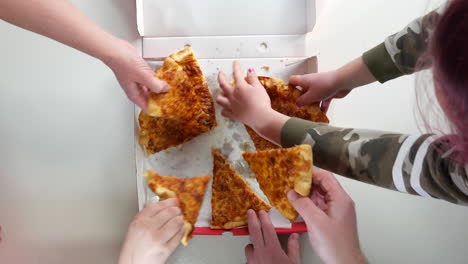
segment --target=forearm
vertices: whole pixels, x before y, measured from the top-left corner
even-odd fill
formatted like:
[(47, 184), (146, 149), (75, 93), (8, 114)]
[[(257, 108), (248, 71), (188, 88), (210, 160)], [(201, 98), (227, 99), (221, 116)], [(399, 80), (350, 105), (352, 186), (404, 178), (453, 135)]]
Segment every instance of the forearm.
[(340, 90), (350, 90), (354, 88), (375, 82), (376, 80), (375, 78), (369, 70), (367, 66), (364, 62), (362, 57), (359, 57), (348, 63), (336, 70), (334, 76), (336, 76), (336, 81), (337, 87), (340, 87)]
[(289, 118), (289, 117), (276, 111), (270, 108), (267, 113), (263, 114), (265, 118), (261, 120), (257, 120), (255, 124), (251, 128), (256, 131), (259, 135), (273, 143), (280, 146), (281, 144), (281, 130)]
[(97, 58), (105, 62), (116, 52), (122, 44), (120, 40), (103, 30), (69, 2), (65, 0), (35, 0), (29, 1), (7, 0), (0, 0), (0, 18), (10, 23), (53, 39)]
[(448, 138), (429, 135), (410, 136), (402, 134), (373, 130), (334, 127), (326, 124), (291, 118), (285, 124), (281, 132), (281, 143), (284, 148), (300, 144), (312, 144), (314, 156), (314, 165), (341, 175), (347, 177), (389, 189), (407, 193), (443, 199), (458, 204), (468, 204), (468, 188), (464, 184), (468, 179), (468, 172), (465, 168), (466, 164), (457, 164), (451, 157), (454, 147)]

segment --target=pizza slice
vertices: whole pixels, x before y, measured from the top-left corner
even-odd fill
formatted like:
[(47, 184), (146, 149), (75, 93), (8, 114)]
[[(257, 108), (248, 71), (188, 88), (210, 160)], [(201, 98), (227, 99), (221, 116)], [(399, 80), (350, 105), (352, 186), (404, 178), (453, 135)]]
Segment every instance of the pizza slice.
[(263, 211), (268, 211), (272, 208), (257, 195), (237, 172), (233, 169), (229, 163), (218, 150), (212, 147), (212, 153), (214, 161), (213, 171), (212, 194), (211, 204), (212, 210), (212, 214), (211, 229), (230, 229), (247, 225), (247, 210), (252, 209), (256, 211), (265, 210)]
[[(328, 119), (325, 114), (321, 111), (318, 103), (311, 105), (299, 107), (296, 104), (297, 99), (301, 96), (302, 92), (292, 85), (286, 84), (282, 80), (274, 78), (259, 76), (259, 80), (266, 90), (271, 100), (272, 109), (291, 117), (295, 117), (311, 121), (318, 122), (329, 123)], [(257, 150), (258, 151), (278, 148), (279, 147), (260, 136), (253, 130), (247, 126), (245, 126)]]
[(304, 196), (309, 196), (312, 183), (312, 170), (313, 166), (311, 145), (299, 145), (291, 148), (266, 150), (255, 153), (243, 153), (243, 156), (259, 183), (261, 189), (270, 201), (271, 205), (278, 209), (280, 213), (292, 222), (295, 220), (298, 214), (289, 201), (287, 197), (287, 192), (292, 189)]
[(153, 154), (170, 147), (181, 145), (199, 135), (208, 131), (217, 125), (214, 106), (213, 99), (205, 79), (192, 49), (188, 47), (166, 58), (161, 68), (157, 70), (156, 77), (167, 82), (169, 86), (168, 92), (160, 94), (151, 93), (148, 105), (148, 114), (142, 111), (139, 116), (140, 132), (139, 143), (144, 145), (148, 154)]
[(192, 237), (191, 235), (195, 223), (196, 223), (205, 193), (207, 185), (210, 180), (211, 176), (206, 175), (190, 178), (181, 178), (174, 176), (162, 176), (152, 170), (148, 170), (144, 174), (147, 180), (147, 184), (152, 191), (162, 199), (175, 198), (179, 199), (179, 205), (184, 217), (185, 234), (181, 241), (182, 245), (188, 245), (188, 240)]

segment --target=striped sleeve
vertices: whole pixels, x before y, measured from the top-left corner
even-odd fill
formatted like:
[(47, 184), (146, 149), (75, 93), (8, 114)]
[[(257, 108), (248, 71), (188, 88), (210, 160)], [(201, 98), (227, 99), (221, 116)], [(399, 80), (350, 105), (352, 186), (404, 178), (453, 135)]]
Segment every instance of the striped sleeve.
[(389, 189), (411, 194), (442, 199), (457, 204), (468, 205), (468, 164), (460, 164), (453, 160), (454, 149), (447, 137), (440, 137), (428, 134), (417, 136), (408, 135), (372, 130), (333, 127), (322, 123), (316, 123), (294, 118), (290, 118), (281, 130), (281, 143), (284, 148), (300, 144), (311, 144), (313, 148), (314, 164), (319, 167), (349, 178)]

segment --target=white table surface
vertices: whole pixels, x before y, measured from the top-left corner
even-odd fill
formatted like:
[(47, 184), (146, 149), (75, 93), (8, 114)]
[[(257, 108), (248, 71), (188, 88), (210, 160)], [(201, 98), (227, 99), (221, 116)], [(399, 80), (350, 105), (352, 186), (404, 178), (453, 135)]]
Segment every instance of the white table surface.
[[(0, 21), (0, 222), (4, 239), (0, 246), (0, 263), (16, 251), (21, 251), (26, 263), (115, 263), (128, 225), (137, 210), (133, 145), (133, 106), (125, 97), (111, 71), (98, 61), (74, 50)], [(466, 263), (468, 253), (466, 244), (468, 209), (440, 201), (408, 196), (341, 178), (344, 187), (356, 201), (361, 245), (371, 263)], [(329, 0), (318, 3), (322, 9), (316, 31), (320, 70), (328, 70), (339, 66), (383, 40), (385, 36), (399, 29), (413, 18), (427, 12), (427, 1), (396, 1), (374, 0), (359, 1)], [(373, 128), (408, 133), (417, 133), (418, 129), (414, 124), (414, 77), (405, 77), (383, 85), (373, 84), (354, 92), (345, 99), (335, 103), (330, 116), (335, 125)], [(248, 242), (247, 237), (204, 237), (196, 236), (188, 248), (179, 248), (170, 263), (245, 263), (243, 248)], [(74, 0), (75, 4), (100, 25), (117, 36), (133, 41), (137, 40), (134, 0)], [(309, 247), (306, 236), (301, 236), (304, 263), (320, 263)]]

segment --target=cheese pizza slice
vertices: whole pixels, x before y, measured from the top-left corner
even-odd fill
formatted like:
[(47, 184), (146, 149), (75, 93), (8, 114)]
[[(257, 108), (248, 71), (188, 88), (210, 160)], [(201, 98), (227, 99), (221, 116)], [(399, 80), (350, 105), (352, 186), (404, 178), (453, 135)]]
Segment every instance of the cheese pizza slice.
[(199, 213), (205, 193), (207, 185), (210, 180), (211, 176), (206, 175), (190, 178), (181, 178), (174, 176), (161, 176), (156, 172), (148, 169), (144, 174), (147, 180), (147, 184), (152, 191), (162, 199), (175, 198), (179, 199), (179, 205), (184, 217), (185, 234), (181, 241), (182, 245), (188, 245), (188, 241), (192, 236), (191, 234), (199, 214)]
[[(272, 109), (291, 117), (295, 117), (311, 121), (318, 122), (328, 123), (329, 121), (325, 114), (321, 111), (318, 103), (311, 105), (299, 107), (296, 104), (297, 99), (301, 96), (302, 92), (294, 86), (286, 84), (282, 80), (274, 78), (259, 76), (259, 80), (266, 90), (271, 100)], [(245, 126), (257, 150), (258, 151), (278, 148), (279, 147), (260, 136), (253, 130), (247, 126)]]
[(191, 48), (187, 47), (177, 53), (173, 54), (166, 58), (161, 68), (157, 70), (156, 77), (167, 82), (169, 86), (168, 92), (160, 94), (151, 93), (148, 105), (148, 114), (142, 111), (139, 116), (140, 134), (139, 143), (144, 145), (148, 154), (153, 154), (170, 147), (177, 146), (188, 141), (201, 134), (208, 131), (217, 125), (214, 106), (213, 99), (197, 60)]
[(313, 166), (311, 145), (300, 145), (291, 148), (266, 150), (255, 153), (243, 153), (243, 157), (248, 163), (251, 170), (255, 175), (261, 189), (265, 194), (269, 200), (271, 205), (278, 209), (282, 215), (292, 222), (297, 218), (298, 214), (289, 201), (287, 197), (287, 192), (292, 189), (304, 196), (309, 196), (312, 183), (312, 170)]
[(254, 192), (240, 175), (233, 169), (229, 163), (218, 150), (212, 147), (212, 153), (214, 161), (213, 171), (212, 194), (211, 204), (212, 210), (212, 214), (211, 229), (230, 229), (247, 225), (247, 210), (252, 209), (259, 212), (260, 210), (269, 211), (272, 207), (265, 202)]

